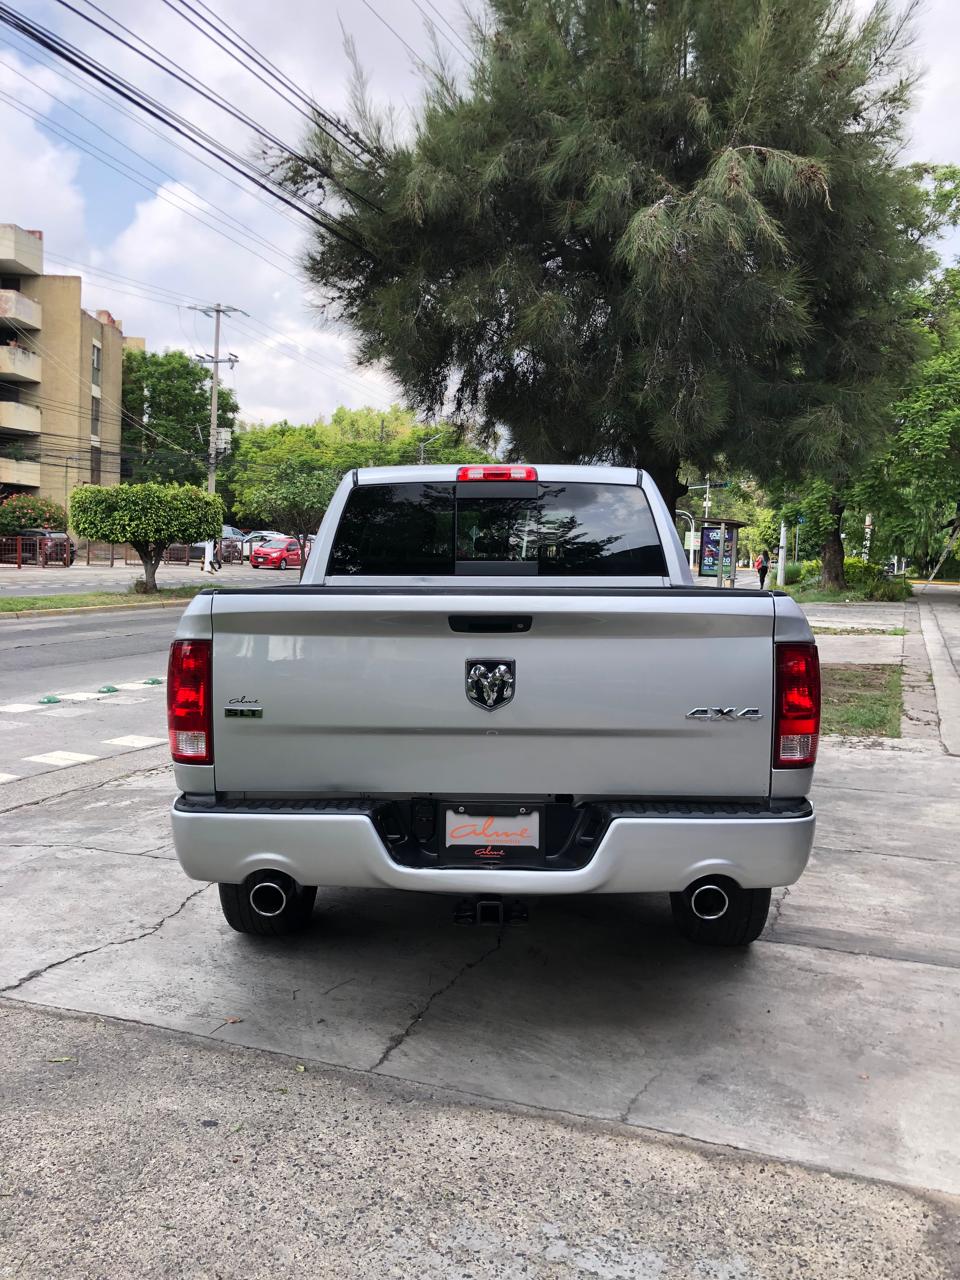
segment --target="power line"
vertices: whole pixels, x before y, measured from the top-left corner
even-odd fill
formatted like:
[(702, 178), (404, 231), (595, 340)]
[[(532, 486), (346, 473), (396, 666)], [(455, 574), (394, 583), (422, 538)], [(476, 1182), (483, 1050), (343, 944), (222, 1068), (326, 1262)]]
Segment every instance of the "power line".
[[(207, 88), (180, 64), (90, 0), (84, 0), (89, 7), (151, 51), (147, 53), (89, 15), (78, 9), (67, 0), (56, 0), (60, 5), (182, 84), (258, 134), (266, 141), (287, 154), (290, 158), (314, 168), (343, 192), (374, 207), (365, 197), (340, 183), (332, 171), (303, 156), (255, 121), (252, 117), (232, 104), (222, 95)], [(167, 0), (163, 0), (174, 12), (178, 12)]]
[[(149, 165), (166, 178), (180, 186), (184, 186), (191, 196), (196, 195), (177, 177), (123, 142), (108, 130), (91, 119), (69, 103), (46, 90), (25, 74), (0, 58), (0, 63), (24, 80), (73, 113), (128, 152)], [(199, 197), (188, 202), (198, 209), (211, 209), (229, 222), (233, 222), (238, 230), (244, 232), (281, 257), (286, 259), (293, 265), (297, 265), (297, 261), (293, 256), (274, 244), (261, 234), (240, 221), (233, 215), (215, 205), (208, 200)], [(153, 181), (149, 176), (133, 168), (114, 155), (112, 159), (143, 179), (149, 185), (147, 189), (153, 189)], [(46, 125), (46, 119), (41, 113), (37, 113), (40, 117), (40, 123)], [(76, 138), (80, 137), (69, 130), (65, 130)], [(34, 108), (26, 108), (26, 104), (22, 104), (28, 111)], [(95, 145), (84, 139), (91, 146)], [(100, 152), (106, 156), (110, 153)], [(213, 230), (220, 230), (214, 226)]]
[(4, 4), (0, 4), (0, 21), (49, 50), (54, 54), (183, 137), (233, 171), (329, 233), (367, 256), (370, 252), (338, 227), (332, 216), (323, 214), (290, 196), (262, 171), (212, 138), (197, 126), (179, 116), (47, 29), (23, 17)]
[[(447, 33), (437, 26), (435, 19), (430, 16), (419, 2), (419, 0), (412, 0), (412, 2), (424, 18), (428, 24), (430, 29), (435, 31), (444, 38), (449, 45), (453, 48), (453, 43)], [(473, 56), (471, 52), (453, 29), (451, 26), (450, 29), (461, 46), (467, 52), (468, 56)], [(446, 27), (450, 25), (446, 20), (432, 4), (431, 6), (442, 19)]]
[[(18, 324), (8, 317), (7, 322), (24, 340), (31, 343), (37, 348), (43, 359), (48, 359), (72, 375), (74, 370), (50, 351), (35, 335)], [(145, 423), (131, 415), (125, 410), (122, 404), (100, 394), (101, 403), (111, 406), (119, 412), (121, 419), (125, 416), (145, 431), (151, 434), (162, 443), (181, 452), (186, 452), (173, 442), (161, 436)]]
[[(196, 0), (200, 7), (218, 23), (222, 33), (227, 40), (232, 36), (237, 38), (233, 43), (240, 49), (246, 48), (262, 68), (272, 73), (312, 112), (318, 113), (334, 128), (352, 142), (361, 151), (373, 159), (378, 159), (376, 151), (354, 130), (337, 117), (319, 107), (314, 100), (296, 85), (294, 81), (234, 28), (222, 17), (216, 14), (204, 0)], [(191, 7), (187, 0), (180, 0), (186, 9)]]
[(133, 111), (96, 89), (65, 67), (56, 65), (56, 60), (46, 49), (33, 46), (26, 40), (12, 40), (7, 37), (0, 37), (1, 41), (14, 51), (27, 56), (38, 65), (46, 67), (61, 79), (79, 88), (83, 92), (135, 124), (183, 155), (192, 163), (200, 166), (219, 179), (228, 183), (299, 230), (302, 224), (294, 219), (288, 211), (271, 200), (267, 201), (260, 192), (217, 168)]
[[(178, 9), (172, 0), (163, 0), (164, 4), (268, 88), (287, 105), (292, 107), (314, 127), (326, 134), (337, 147), (348, 152), (355, 161), (362, 158), (345, 144), (353, 141), (342, 125), (324, 112), (294, 85), (293, 90), (305, 105), (292, 100), (278, 86), (277, 81), (281, 74), (274, 72), (272, 79), (260, 74), (261, 57), (253, 47), (246, 49), (219, 27), (214, 18), (206, 17), (191, 6), (187, 0), (180, 0), (182, 7)], [(334, 129), (340, 129), (346, 136), (338, 137), (327, 124), (332, 124)], [(238, 52), (228, 48), (228, 44), (233, 45)], [(200, 23), (212, 29), (205, 30)], [(284, 85), (290, 93), (290, 85)]]
[(474, 55), (473, 51), (456, 30), (446, 17), (432, 0), (425, 1), (454, 36), (464, 50), (468, 57), (472, 59)]
[[(226, 231), (179, 204), (166, 193), (158, 188), (146, 175), (133, 176), (138, 172), (118, 158), (113, 156), (64, 126), (53, 124), (38, 112), (21, 103), (11, 95), (0, 89), (0, 95), (10, 107), (31, 120), (40, 127), (56, 135), (69, 145), (79, 149), (91, 158), (180, 212), (239, 247), (265, 261), (262, 252), (230, 235)], [(276, 270), (299, 282), (299, 277), (274, 262), (269, 262)]]
[(424, 70), (432, 75), (432, 70), (424, 60), (406, 40), (373, 5), (369, 0), (362, 0), (362, 2), (370, 11), (397, 39), (408, 51)]

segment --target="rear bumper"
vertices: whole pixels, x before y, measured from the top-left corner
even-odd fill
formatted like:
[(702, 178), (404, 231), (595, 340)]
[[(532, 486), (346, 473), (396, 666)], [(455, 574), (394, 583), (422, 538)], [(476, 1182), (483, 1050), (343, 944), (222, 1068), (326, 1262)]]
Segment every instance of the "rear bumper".
[(673, 815), (614, 816), (587, 865), (571, 870), (525, 870), (488, 867), (447, 869), (401, 866), (390, 857), (369, 815), (347, 802), (310, 805), (263, 804), (246, 809), (194, 808), (182, 796), (173, 807), (172, 821), (175, 850), (186, 875), (198, 880), (239, 883), (253, 872), (267, 869), (285, 871), (301, 884), (331, 887), (389, 888), (462, 894), (495, 893), (528, 895), (680, 891), (704, 876), (726, 875), (745, 888), (764, 888), (794, 884), (805, 868), (814, 838), (815, 816), (809, 803), (802, 800), (783, 812), (738, 813), (735, 806), (685, 806)]

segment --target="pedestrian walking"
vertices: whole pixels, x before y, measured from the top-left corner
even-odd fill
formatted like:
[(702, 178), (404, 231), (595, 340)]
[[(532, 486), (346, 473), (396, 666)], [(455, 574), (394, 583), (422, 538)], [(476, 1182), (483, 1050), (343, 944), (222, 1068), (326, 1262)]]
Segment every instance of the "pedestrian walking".
[(765, 549), (757, 557), (754, 566), (758, 572), (760, 589), (764, 589), (765, 580), (769, 571), (770, 561), (769, 552)]

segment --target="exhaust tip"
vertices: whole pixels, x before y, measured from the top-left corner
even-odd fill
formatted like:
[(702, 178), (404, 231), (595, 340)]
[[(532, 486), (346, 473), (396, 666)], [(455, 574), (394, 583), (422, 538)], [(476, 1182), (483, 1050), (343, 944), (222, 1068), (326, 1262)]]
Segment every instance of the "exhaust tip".
[(287, 903), (287, 893), (281, 885), (273, 881), (261, 881), (252, 887), (249, 893), (249, 899), (251, 907), (256, 914), (264, 918), (272, 918), (281, 914)]
[(690, 906), (695, 916), (703, 920), (715, 920), (721, 918), (729, 908), (729, 898), (724, 889), (715, 884), (703, 884), (696, 888), (690, 896)]

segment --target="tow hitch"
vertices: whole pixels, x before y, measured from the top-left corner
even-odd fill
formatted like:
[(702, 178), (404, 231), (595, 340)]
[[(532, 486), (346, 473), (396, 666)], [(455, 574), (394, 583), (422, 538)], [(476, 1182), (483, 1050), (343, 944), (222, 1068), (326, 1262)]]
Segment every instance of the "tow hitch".
[(505, 901), (500, 895), (482, 896), (459, 898), (454, 909), (454, 922), (459, 925), (470, 926), (474, 925), (483, 926), (501, 927), (507, 924), (524, 924), (528, 922), (529, 912), (526, 902), (522, 899), (516, 898)]

